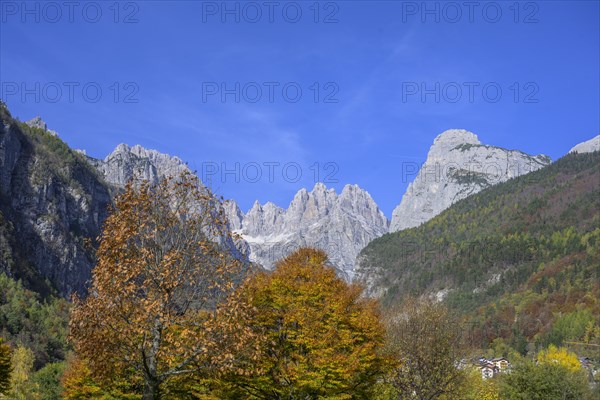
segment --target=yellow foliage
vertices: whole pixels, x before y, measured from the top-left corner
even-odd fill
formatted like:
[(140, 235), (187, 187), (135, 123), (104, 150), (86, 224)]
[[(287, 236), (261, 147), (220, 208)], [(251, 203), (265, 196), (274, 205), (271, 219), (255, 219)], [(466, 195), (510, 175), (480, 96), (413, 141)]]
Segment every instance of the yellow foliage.
[(581, 370), (581, 364), (575, 354), (562, 347), (557, 347), (553, 345), (550, 345), (547, 350), (540, 351), (537, 357), (537, 361), (540, 363), (553, 363), (558, 364), (565, 367), (571, 371), (576, 372)]
[(497, 379), (482, 379), (480, 369), (472, 367), (467, 371), (467, 377), (461, 396), (461, 400), (500, 400), (499, 390), (497, 383)]
[(34, 359), (34, 355), (32, 351), (25, 347), (19, 346), (14, 351), (12, 355), (11, 391), (9, 393), (9, 398), (15, 400), (35, 400), (39, 399), (39, 395), (36, 393), (38, 386), (32, 380), (32, 376)]
[(64, 390), (61, 398), (65, 400), (86, 400), (90, 399), (109, 400), (139, 400), (141, 396), (130, 394), (131, 390), (127, 390), (131, 386), (131, 382), (115, 382), (108, 387), (101, 387), (99, 383), (95, 381), (85, 361), (75, 357), (68, 358), (68, 365), (61, 379)]
[[(215, 331), (220, 335), (230, 332), (220, 343), (223, 349), (239, 346), (222, 365), (222, 378), (231, 385), (229, 398), (309, 398), (346, 399), (355, 398), (371, 388), (384, 362), (377, 354), (383, 343), (384, 333), (375, 301), (361, 298), (362, 289), (355, 285), (349, 285), (336, 276), (335, 271), (327, 266), (327, 256), (323, 251), (312, 249), (300, 249), (279, 262), (273, 273), (260, 273), (246, 282), (220, 311), (219, 320), (223, 321)], [(247, 340), (239, 340), (241, 334)]]

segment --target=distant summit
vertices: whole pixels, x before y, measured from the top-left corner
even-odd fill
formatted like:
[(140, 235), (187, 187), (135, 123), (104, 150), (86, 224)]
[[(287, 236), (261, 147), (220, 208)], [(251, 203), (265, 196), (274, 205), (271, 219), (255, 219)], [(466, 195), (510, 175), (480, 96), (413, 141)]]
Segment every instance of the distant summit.
[(597, 136), (587, 141), (578, 144), (572, 148), (569, 152), (570, 153), (589, 153), (600, 150), (600, 135)]
[(449, 129), (440, 134), (434, 139), (433, 146), (439, 147), (443, 147), (451, 149), (458, 145), (467, 144), (480, 145), (481, 143), (478, 138), (476, 134), (463, 129)]
[(551, 159), (544, 155), (532, 156), (517, 150), (509, 150), (493, 146), (483, 145), (475, 134), (463, 129), (451, 129), (442, 133), (435, 138), (426, 160), (415, 179), (409, 186), (400, 203), (393, 211), (390, 232), (397, 231), (418, 226), (434, 217), (454, 203), (487, 187), (536, 170), (550, 163)]
[(387, 232), (389, 222), (367, 191), (355, 185), (346, 185), (339, 195), (333, 189), (329, 189), (319, 181), (310, 192), (303, 187), (297, 193), (286, 210), (270, 202), (262, 205), (257, 201), (245, 215), (234, 201), (226, 201), (225, 210), (231, 225), (250, 246), (250, 259), (268, 269), (273, 268), (275, 262), (297, 248), (305, 246), (320, 248), (328, 253), (331, 263), (338, 268), (338, 274), (348, 280), (352, 280), (354, 273), (354, 264), (357, 254), (372, 240)]
[(139, 145), (130, 146), (126, 144), (120, 144), (103, 160), (87, 157), (90, 162), (104, 177), (106, 181), (118, 187), (124, 187), (127, 182), (132, 178), (143, 179), (152, 182), (156, 182), (160, 179), (167, 176), (176, 176), (185, 171), (190, 171), (187, 166), (180, 158), (159, 152), (155, 150), (147, 149)]

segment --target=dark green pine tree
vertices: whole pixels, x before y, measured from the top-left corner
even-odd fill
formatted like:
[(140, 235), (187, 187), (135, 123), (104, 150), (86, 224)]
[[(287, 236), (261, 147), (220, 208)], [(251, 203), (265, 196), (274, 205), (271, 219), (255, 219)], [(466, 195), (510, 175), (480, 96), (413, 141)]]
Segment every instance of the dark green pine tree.
[(12, 371), (11, 360), (11, 350), (8, 345), (3, 343), (3, 339), (0, 337), (0, 394), (6, 395), (10, 387), (10, 379)]

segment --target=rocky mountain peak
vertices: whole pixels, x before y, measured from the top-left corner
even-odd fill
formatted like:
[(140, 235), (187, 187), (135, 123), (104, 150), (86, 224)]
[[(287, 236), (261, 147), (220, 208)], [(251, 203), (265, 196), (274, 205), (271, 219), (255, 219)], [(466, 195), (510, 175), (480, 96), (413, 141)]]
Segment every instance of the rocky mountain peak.
[(357, 185), (351, 184), (346, 184), (342, 190), (339, 196), (338, 201), (342, 202), (346, 202), (349, 206), (354, 207), (358, 206), (359, 207), (365, 205), (369, 207), (377, 207), (375, 202), (370, 195), (366, 190), (362, 189)]
[(409, 186), (400, 203), (393, 211), (390, 232), (417, 226), (429, 220), (456, 202), (487, 187), (536, 170), (550, 163), (550, 158), (544, 155), (532, 156), (522, 152), (482, 144), (474, 133), (460, 129), (453, 129), (444, 132), (436, 137), (425, 162), (421, 167), (415, 179)]
[(105, 159), (105, 160), (115, 155), (116, 154), (123, 153), (127, 153), (131, 151), (131, 146), (125, 143), (119, 143), (115, 148)]
[[(184, 172), (191, 172), (188, 167), (180, 158), (138, 145), (130, 146), (121, 142), (103, 161), (88, 157), (88, 161), (104, 176), (105, 181), (122, 189), (132, 178), (145, 180), (155, 183), (165, 177), (175, 177)], [(243, 215), (236, 203), (229, 201), (222, 204), (222, 212), (228, 217), (231, 231), (241, 228)], [(247, 262), (247, 243), (224, 236), (215, 239), (224, 244), (237, 259)]]
[(354, 184), (346, 184), (343, 188), (341, 194), (341, 195), (345, 195), (348, 196), (358, 192), (365, 192), (367, 191), (362, 191), (358, 185)]
[(578, 144), (572, 148), (569, 152), (570, 153), (588, 153), (596, 151), (600, 151), (600, 135), (597, 136), (587, 141)]
[(307, 189), (303, 188), (296, 193), (292, 201), (292, 203), (297, 202), (304, 202), (308, 199), (309, 195), (309, 193)]
[(121, 143), (103, 160), (106, 162), (110, 162), (110, 160), (120, 156), (135, 157), (142, 159), (146, 159), (164, 164), (179, 165), (186, 165), (179, 157), (166, 154), (152, 149), (148, 149), (140, 145), (129, 146), (129, 144)]
[(327, 188), (325, 184), (321, 182), (317, 182), (314, 186), (312, 192), (326, 192), (327, 190)]
[(163, 153), (137, 145), (131, 146), (121, 143), (108, 155), (102, 160), (91, 158), (88, 159), (104, 177), (106, 181), (118, 187), (122, 187), (131, 179), (135, 177), (155, 182), (161, 178), (167, 176), (175, 176), (185, 171), (189, 171), (188, 167), (180, 158)]
[(262, 212), (262, 206), (258, 200), (255, 200), (252, 207), (249, 212)]
[[(257, 202), (241, 219), (241, 226), (237, 230), (250, 246), (250, 259), (268, 268), (272, 268), (275, 261), (298, 247), (307, 246), (324, 249), (328, 253), (333, 264), (339, 267), (339, 274), (346, 279), (352, 279), (355, 258), (359, 251), (371, 240), (387, 232), (389, 222), (367, 192), (355, 185), (347, 185), (338, 197), (334, 189), (329, 189), (322, 183), (317, 183), (310, 192), (303, 188), (298, 191), (287, 209), (281, 208), (270, 202), (262, 206)], [(236, 225), (240, 219), (235, 207), (229, 205), (225, 210), (232, 225)]]
[(450, 129), (445, 131), (440, 134), (434, 139), (433, 146), (438, 146), (451, 147), (456, 146), (462, 144), (472, 144), (477, 145), (481, 144), (476, 134), (473, 133), (464, 129)]
[(268, 201), (263, 207), (263, 209), (268, 211), (275, 210), (280, 210), (281, 208), (276, 205), (272, 202)]

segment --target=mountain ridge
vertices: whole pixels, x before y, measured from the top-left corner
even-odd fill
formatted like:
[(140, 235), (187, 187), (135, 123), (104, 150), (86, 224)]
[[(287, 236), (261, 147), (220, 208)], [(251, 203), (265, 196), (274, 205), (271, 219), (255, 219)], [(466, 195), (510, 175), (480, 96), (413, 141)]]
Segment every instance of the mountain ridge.
[(269, 270), (273, 264), (287, 252), (302, 246), (308, 246), (322, 248), (328, 252), (332, 264), (338, 267), (338, 273), (350, 281), (353, 275), (354, 259), (359, 250), (372, 239), (386, 232), (389, 222), (367, 191), (363, 190), (357, 185), (347, 184), (338, 195), (334, 189), (328, 189), (323, 183), (317, 182), (310, 192), (305, 188), (301, 188), (295, 195), (286, 209), (280, 207), (271, 202), (261, 205), (257, 200), (247, 213), (243, 213), (234, 201), (229, 200), (226, 209), (227, 216), (236, 230), (249, 245), (251, 252), (251, 260), (260, 264)]
[(600, 150), (600, 135), (598, 135), (593, 138), (575, 145), (568, 153), (585, 153), (592, 152)]
[[(23, 181), (35, 181), (36, 198), (43, 198), (39, 190), (68, 191), (76, 194), (74, 199), (81, 203), (80, 210), (71, 215), (56, 211), (41, 213), (29, 209), (24, 218), (28, 225), (38, 227), (29, 232), (45, 239), (36, 245), (40, 248), (21, 252), (36, 255), (36, 261), (22, 261), (28, 258), (14, 256), (27, 265), (21, 272), (42, 287), (45, 278), (64, 295), (83, 290), (93, 264), (92, 255), (70, 242), (69, 236), (80, 237), (80, 225), (85, 221), (84, 237), (96, 237), (105, 215), (104, 209), (110, 202), (115, 193), (122, 189), (127, 181), (135, 177), (155, 182), (162, 177), (190, 170), (180, 158), (136, 145), (120, 144), (103, 159), (86, 156), (84, 151), (71, 149), (38, 117), (24, 124), (13, 119), (3, 106), (2, 169), (0, 173), (0, 186), (7, 197), (14, 176), (20, 176)], [(228, 218), (231, 229), (242, 236), (234, 241), (236, 250), (269, 269), (274, 261), (300, 246), (310, 246), (322, 248), (330, 253), (332, 264), (337, 265), (340, 275), (349, 280), (353, 278), (356, 261), (360, 251), (372, 241), (390, 231), (390, 222), (367, 191), (354, 184), (346, 184), (339, 193), (318, 181), (310, 191), (305, 188), (300, 188), (286, 208), (280, 207), (269, 201), (264, 204), (257, 202), (244, 214), (234, 200), (223, 202), (223, 212)], [(521, 158), (535, 160), (538, 164), (548, 161), (542, 156), (530, 156), (524, 153), (481, 144), (476, 134), (465, 130), (448, 130), (434, 138), (434, 156), (444, 160), (444, 152), (466, 153), (480, 147), (486, 151), (497, 151), (519, 153)], [(23, 160), (19, 145), (23, 140), (33, 143), (39, 140), (44, 154), (59, 165), (66, 160), (64, 167), (52, 169), (26, 167), (30, 161)], [(3, 235), (0, 239), (3, 248), (10, 252), (11, 246), (16, 248), (13, 217), (21, 212), (13, 209), (14, 205), (3, 209)], [(62, 235), (58, 247), (68, 249), (71, 253), (63, 253), (57, 269), (50, 266), (38, 253), (50, 245), (50, 238)], [(74, 171), (85, 176), (85, 181), (92, 184), (68, 188)], [(17, 137), (8, 125), (32, 132), (30, 136)], [(0, 265), (0, 270), (11, 271), (9, 265)], [(39, 153), (28, 153), (27, 157), (39, 158)], [(93, 210), (90, 215), (83, 215), (89, 207)], [(54, 183), (38, 186), (49, 179)], [(43, 208), (55, 200), (50, 200), (42, 206), (35, 206)], [(20, 172), (15, 174), (14, 169), (18, 163)], [(79, 260), (84, 253), (87, 261)], [(40, 221), (31, 223), (30, 217)], [(92, 193), (101, 193), (97, 199)], [(72, 200), (59, 200), (64, 203)]]

